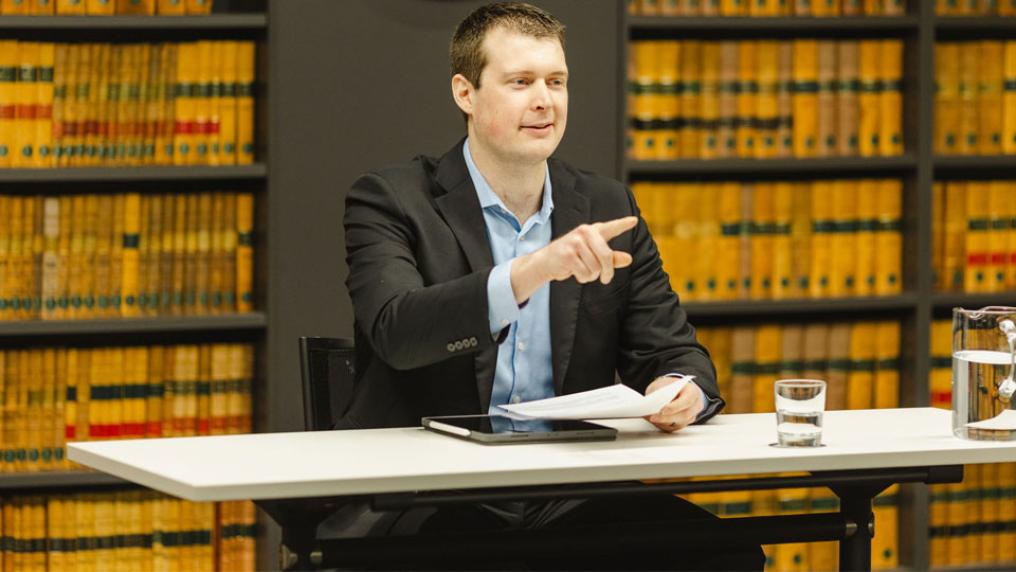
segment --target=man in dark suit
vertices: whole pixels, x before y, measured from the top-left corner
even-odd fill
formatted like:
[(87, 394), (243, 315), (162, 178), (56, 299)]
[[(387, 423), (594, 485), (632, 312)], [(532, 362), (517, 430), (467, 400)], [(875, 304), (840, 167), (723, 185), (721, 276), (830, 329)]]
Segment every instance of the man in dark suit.
[[(341, 428), (417, 426), (422, 416), (496, 412), (499, 405), (588, 390), (616, 383), (614, 378), (647, 394), (683, 375), (695, 376), (665, 408), (646, 419), (667, 433), (707, 419), (723, 408), (709, 354), (699, 343), (662, 269), (659, 254), (630, 192), (623, 185), (550, 158), (565, 132), (568, 104), (568, 70), (564, 56), (564, 26), (547, 12), (527, 4), (507, 3), (481, 7), (460, 23), (451, 45), (453, 98), (466, 118), (467, 136), (439, 159), (420, 157), (408, 164), (375, 171), (359, 178), (347, 195), (345, 225), (349, 269), (348, 283), (356, 318), (357, 376), (352, 405), (340, 424)], [(597, 519), (629, 520), (707, 517), (706, 512), (668, 495), (650, 499), (506, 503), (445, 509), (422, 519), (422, 532), (459, 528), (565, 526)], [(688, 551), (640, 560), (574, 560), (574, 555), (552, 565), (635, 568), (761, 568), (761, 551)]]

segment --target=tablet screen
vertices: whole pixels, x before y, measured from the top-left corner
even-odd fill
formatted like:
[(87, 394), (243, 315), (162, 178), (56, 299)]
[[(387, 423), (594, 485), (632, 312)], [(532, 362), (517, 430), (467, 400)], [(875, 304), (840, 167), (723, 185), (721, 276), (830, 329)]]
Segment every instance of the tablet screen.
[(519, 419), (506, 416), (467, 415), (463, 416), (424, 417), (422, 423), (427, 429), (466, 439), (488, 443), (531, 441), (581, 440), (594, 440), (613, 439), (616, 435), (616, 429), (584, 421), (570, 420)]

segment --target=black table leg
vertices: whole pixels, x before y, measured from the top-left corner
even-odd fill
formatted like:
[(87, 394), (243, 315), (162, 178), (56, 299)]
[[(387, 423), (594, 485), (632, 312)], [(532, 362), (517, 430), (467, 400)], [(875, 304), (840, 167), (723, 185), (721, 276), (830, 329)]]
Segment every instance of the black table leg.
[(890, 486), (892, 482), (887, 482), (883, 485), (830, 486), (840, 499), (840, 513), (846, 521), (856, 525), (855, 531), (839, 542), (839, 570), (844, 571), (871, 571), (871, 541), (875, 534), (872, 504), (874, 497)]

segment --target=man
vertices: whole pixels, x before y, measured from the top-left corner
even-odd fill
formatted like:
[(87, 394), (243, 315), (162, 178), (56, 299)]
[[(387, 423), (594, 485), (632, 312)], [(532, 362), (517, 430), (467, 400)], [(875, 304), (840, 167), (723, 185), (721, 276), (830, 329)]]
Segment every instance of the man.
[[(658, 252), (630, 192), (621, 184), (550, 159), (566, 130), (568, 105), (568, 72), (564, 52), (564, 26), (551, 15), (529, 4), (503, 3), (481, 7), (461, 22), (451, 42), (452, 97), (466, 118), (467, 137), (439, 159), (420, 157), (408, 164), (370, 173), (357, 180), (347, 197), (345, 223), (349, 270), (348, 284), (356, 317), (357, 378), (353, 402), (339, 428), (417, 426), (422, 416), (498, 412), (497, 406), (598, 388), (620, 381), (647, 394), (683, 375), (696, 376), (663, 410), (646, 418), (662, 431), (672, 432), (715, 415), (723, 406), (708, 353), (699, 345), (662, 268)], [(599, 518), (616, 520), (702, 518), (708, 513), (668, 495), (650, 499), (517, 503), (444, 509), (423, 519), (422, 532), (460, 528), (566, 526)], [(619, 561), (565, 559), (554, 566), (645, 568), (762, 567), (760, 550), (741, 553), (687, 552), (639, 562), (624, 554)]]

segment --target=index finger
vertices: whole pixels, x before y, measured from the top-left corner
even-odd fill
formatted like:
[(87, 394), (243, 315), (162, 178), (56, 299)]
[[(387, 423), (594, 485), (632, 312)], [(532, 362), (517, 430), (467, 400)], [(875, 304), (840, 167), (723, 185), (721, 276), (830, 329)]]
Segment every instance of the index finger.
[(638, 222), (638, 218), (634, 216), (629, 216), (609, 221), (597, 223), (593, 225), (596, 231), (601, 235), (604, 240), (608, 241), (624, 232), (634, 228)]

